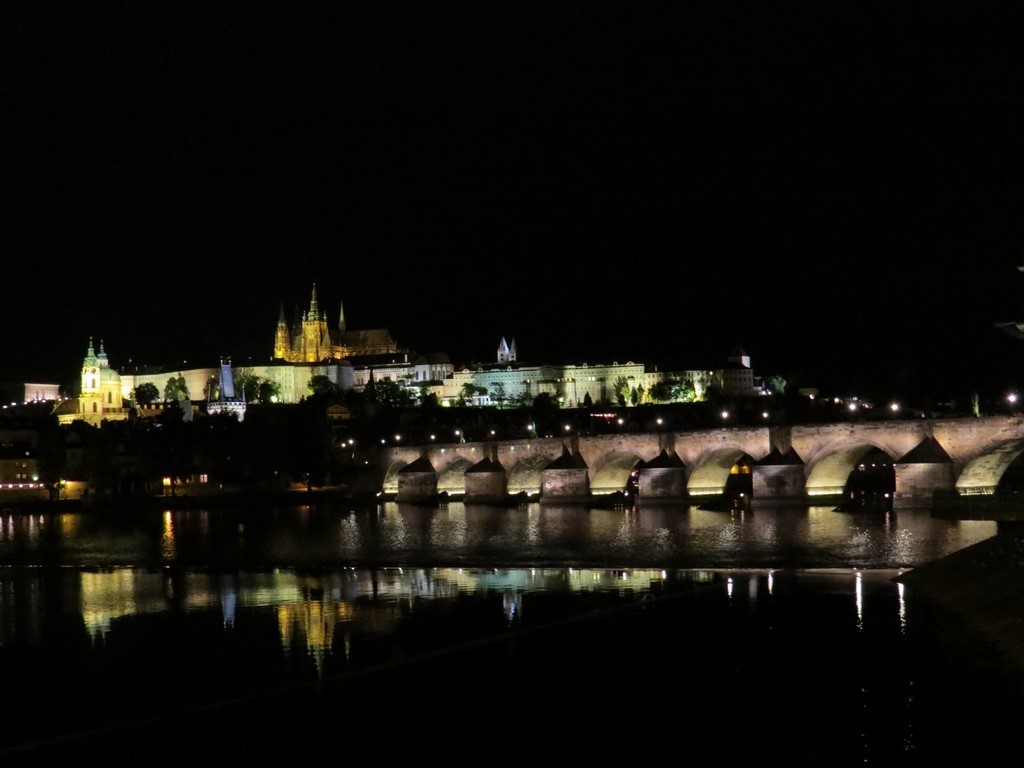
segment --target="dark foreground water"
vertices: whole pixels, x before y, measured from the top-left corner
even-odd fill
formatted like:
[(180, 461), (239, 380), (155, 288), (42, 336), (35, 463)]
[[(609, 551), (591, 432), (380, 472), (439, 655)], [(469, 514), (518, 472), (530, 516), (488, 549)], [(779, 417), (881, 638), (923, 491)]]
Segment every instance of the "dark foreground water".
[(893, 580), (899, 573), (995, 535), (994, 523), (933, 520), (926, 510), (860, 518), (821, 507), (753, 513), (708, 512), (685, 506), (643, 511), (563, 508), (405, 507), (391, 504), (368, 509), (336, 507), (104, 515), (0, 516), (0, 765), (265, 765), (289, 762), (356, 766), (414, 761), (460, 765), (522, 761), (600, 765), (652, 760), (705, 765), (1021, 765), (1024, 755), (1017, 729), (1023, 711), (1018, 676), (1008, 673), (984, 638)]

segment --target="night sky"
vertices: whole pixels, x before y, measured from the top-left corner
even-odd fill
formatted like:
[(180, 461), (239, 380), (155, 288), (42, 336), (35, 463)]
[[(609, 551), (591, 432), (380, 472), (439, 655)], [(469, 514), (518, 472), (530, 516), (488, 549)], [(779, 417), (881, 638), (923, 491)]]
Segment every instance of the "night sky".
[(994, 329), (997, 322), (1024, 320), (1024, 48), (1016, 3), (451, 2), (181, 3), (5, 3), (0, 24), (4, 114), (1, 124), (3, 275), (0, 285), (0, 380), (73, 381), (90, 337), (103, 338), (112, 364), (269, 360), (279, 308), (306, 307), (313, 282), (333, 319), (342, 300), (350, 329), (388, 327), (400, 343), (420, 352), (446, 351), (456, 364), (493, 360), (500, 337), (515, 338), (522, 363), (640, 361), (685, 369), (718, 365), (738, 343), (751, 355), (755, 372), (847, 393), (863, 389), (1004, 387), (1023, 375), (1024, 342)]

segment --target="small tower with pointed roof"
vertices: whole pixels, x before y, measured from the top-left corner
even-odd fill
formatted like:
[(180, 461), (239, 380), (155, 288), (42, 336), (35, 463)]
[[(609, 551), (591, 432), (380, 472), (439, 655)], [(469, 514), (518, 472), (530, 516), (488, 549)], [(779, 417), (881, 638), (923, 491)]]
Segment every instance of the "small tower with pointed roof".
[(516, 341), (513, 339), (510, 347), (506, 341), (505, 337), (502, 337), (499, 344), (497, 352), (497, 362), (501, 363), (506, 362), (515, 362), (517, 358), (516, 347)]
[(274, 353), (274, 357), (280, 359), (285, 359), (291, 354), (291, 335), (285, 315), (284, 304), (281, 302), (275, 337)]

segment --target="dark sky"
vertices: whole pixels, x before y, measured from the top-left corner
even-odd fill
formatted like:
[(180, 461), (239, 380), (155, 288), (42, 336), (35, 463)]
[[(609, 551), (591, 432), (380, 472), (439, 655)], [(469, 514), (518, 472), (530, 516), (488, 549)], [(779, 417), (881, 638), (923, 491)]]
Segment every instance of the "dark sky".
[(77, 372), (89, 336), (104, 339), (113, 365), (269, 357), (279, 306), (306, 305), (313, 282), (332, 315), (343, 300), (350, 328), (389, 327), (399, 342), (419, 351), (446, 351), (456, 363), (492, 359), (500, 337), (515, 338), (524, 362), (640, 361), (695, 368), (722, 361), (737, 343), (752, 356), (755, 371), (827, 388), (1008, 385), (1020, 373), (1024, 343), (994, 330), (994, 322), (1024, 319), (1024, 125), (1024, 29), (1014, 3), (721, 2), (446, 2), (179, 3), (5, 3), (2, 13), (2, 223), (4, 276), (0, 286), (0, 380), (68, 380)]

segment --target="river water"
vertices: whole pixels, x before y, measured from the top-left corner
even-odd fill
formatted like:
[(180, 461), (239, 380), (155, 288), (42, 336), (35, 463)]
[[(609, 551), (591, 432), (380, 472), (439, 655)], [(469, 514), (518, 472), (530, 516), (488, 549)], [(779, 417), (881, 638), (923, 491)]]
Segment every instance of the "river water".
[(606, 763), (653, 759), (731, 766), (757, 761), (793, 765), (1017, 765), (1024, 755), (1013, 730), (1022, 711), (1018, 680), (1004, 669), (986, 640), (894, 580), (900, 573), (996, 535), (995, 522), (937, 520), (925, 509), (861, 515), (805, 506), (757, 512), (709, 511), (686, 505), (612, 509), (528, 505), (510, 508), (451, 504), (435, 508), (388, 503), (365, 508), (334, 504), (274, 508), (0, 515), (0, 764), (179, 765), (293, 760), (359, 764), (415, 759), (457, 764), (522, 760)]

